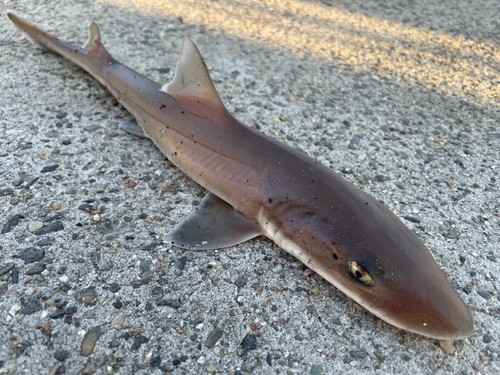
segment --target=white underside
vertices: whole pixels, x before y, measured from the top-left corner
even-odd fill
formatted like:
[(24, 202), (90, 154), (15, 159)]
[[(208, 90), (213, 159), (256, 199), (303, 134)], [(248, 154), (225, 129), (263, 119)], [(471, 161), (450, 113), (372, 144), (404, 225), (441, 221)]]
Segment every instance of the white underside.
[[(410, 330), (406, 327), (402, 327), (400, 323), (395, 321), (389, 317), (382, 311), (374, 307), (364, 300), (353, 290), (339, 283), (331, 272), (329, 272), (322, 267), (313, 259), (311, 257), (307, 250), (302, 248), (291, 239), (284, 236), (278, 227), (264, 216), (262, 210), (260, 210), (258, 219), (264, 235), (272, 240), (284, 250), (298, 259), (309, 268), (314, 271), (349, 297), (369, 311), (383, 320), (401, 329)], [(428, 324), (423, 321), (422, 326), (424, 327)], [(425, 335), (424, 333), (418, 332), (417, 333)]]

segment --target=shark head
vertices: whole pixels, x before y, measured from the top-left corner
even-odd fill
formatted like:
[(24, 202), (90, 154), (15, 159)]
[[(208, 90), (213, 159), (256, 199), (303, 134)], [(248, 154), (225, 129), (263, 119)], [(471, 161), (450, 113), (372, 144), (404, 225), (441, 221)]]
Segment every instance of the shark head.
[[(472, 317), (467, 307), (436, 262), (430, 252), (418, 237), (401, 222), (386, 206), (339, 177), (334, 194), (328, 191), (329, 187), (325, 185), (316, 190), (310, 187), (305, 199), (272, 199), (274, 207), (262, 211), (260, 222), (264, 232), (282, 247), (362, 306), (383, 320), (399, 328), (432, 338), (444, 340), (462, 339), (470, 335), (473, 329)], [(322, 183), (318, 177), (316, 184)]]

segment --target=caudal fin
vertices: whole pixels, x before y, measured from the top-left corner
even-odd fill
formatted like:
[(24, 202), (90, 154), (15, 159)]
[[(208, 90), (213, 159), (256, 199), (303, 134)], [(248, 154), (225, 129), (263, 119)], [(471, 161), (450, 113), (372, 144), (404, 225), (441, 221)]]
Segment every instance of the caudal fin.
[(7, 12), (8, 18), (13, 22), (16, 27), (23, 35), (27, 39), (32, 43), (40, 48), (56, 53), (58, 52), (50, 47), (57, 39), (56, 37), (48, 33), (26, 20), (18, 16), (11, 12)]
[(102, 45), (99, 27), (93, 22), (90, 27), (90, 36), (83, 48), (77, 46), (64, 41), (38, 27), (30, 22), (16, 15), (11, 12), (7, 12), (7, 16), (29, 41), (38, 46), (44, 49), (62, 56), (70, 60), (87, 71), (106, 87), (105, 80), (102, 73), (103, 69), (115, 61)]

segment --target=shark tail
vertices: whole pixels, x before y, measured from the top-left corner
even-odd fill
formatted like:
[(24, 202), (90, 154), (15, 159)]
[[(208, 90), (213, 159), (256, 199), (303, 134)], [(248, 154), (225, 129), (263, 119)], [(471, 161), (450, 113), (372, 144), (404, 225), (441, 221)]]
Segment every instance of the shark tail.
[(38, 27), (30, 22), (18, 16), (11, 12), (7, 12), (8, 17), (27, 39), (35, 45), (50, 52), (58, 54), (70, 60), (84, 69), (88, 72), (102, 84), (106, 87), (105, 73), (105, 69), (110, 65), (116, 62), (113, 58), (106, 50), (102, 44), (99, 27), (93, 22), (90, 27), (90, 36), (83, 48), (64, 41)]

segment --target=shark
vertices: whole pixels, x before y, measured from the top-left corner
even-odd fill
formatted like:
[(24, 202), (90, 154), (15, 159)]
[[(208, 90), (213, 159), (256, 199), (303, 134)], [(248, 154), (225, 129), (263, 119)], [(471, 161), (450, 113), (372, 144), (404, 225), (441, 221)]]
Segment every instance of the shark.
[(90, 26), (90, 37), (83, 47), (75, 46), (56, 37), (9, 11), (7, 16), (29, 41), (42, 48), (71, 60), (93, 76), (135, 117), (138, 127), (135, 132), (148, 137), (171, 162), (208, 192), (196, 209), (169, 232), (162, 241), (181, 248), (203, 250), (230, 247), (262, 235), (267, 237), (377, 317), (401, 329), (437, 340), (457, 340), (467, 338), (473, 331), (473, 320), (468, 308), (422, 241), (395, 216), (385, 205), (306, 154), (243, 124), (230, 114), (219, 97), (199, 50), (189, 38), (184, 38), (173, 81), (164, 85), (157, 84), (115, 60), (103, 46), (99, 27), (94, 22)]

